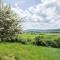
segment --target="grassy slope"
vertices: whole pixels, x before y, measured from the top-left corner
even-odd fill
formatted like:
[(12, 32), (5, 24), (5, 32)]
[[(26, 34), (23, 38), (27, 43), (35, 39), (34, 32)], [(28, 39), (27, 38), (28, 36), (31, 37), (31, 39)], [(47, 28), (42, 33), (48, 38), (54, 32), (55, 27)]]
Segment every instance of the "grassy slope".
[[(29, 45), (24, 45), (16, 43), (7, 43), (3, 44), (5, 43), (0, 43), (0, 54), (1, 56), (5, 55), (9, 56), (13, 56), (17, 59), (15, 60), (60, 60), (60, 49), (50, 48), (44, 47), (40, 47)], [(7, 59), (6, 58), (6, 60), (7, 60)], [(8, 60), (9, 60), (9, 59), (8, 58)]]

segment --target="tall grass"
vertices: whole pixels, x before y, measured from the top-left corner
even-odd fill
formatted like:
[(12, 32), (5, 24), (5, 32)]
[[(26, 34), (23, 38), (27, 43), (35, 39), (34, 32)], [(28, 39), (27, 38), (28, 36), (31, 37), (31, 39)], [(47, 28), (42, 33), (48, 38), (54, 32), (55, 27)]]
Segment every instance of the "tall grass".
[(0, 45), (0, 58), (4, 60), (4, 59), (8, 60), (6, 59), (10, 60), (8, 59), (15, 60), (60, 60), (60, 49), (53, 48), (41, 47), (29, 45), (23, 45), (19, 43), (4, 43), (6, 44), (2, 43)]

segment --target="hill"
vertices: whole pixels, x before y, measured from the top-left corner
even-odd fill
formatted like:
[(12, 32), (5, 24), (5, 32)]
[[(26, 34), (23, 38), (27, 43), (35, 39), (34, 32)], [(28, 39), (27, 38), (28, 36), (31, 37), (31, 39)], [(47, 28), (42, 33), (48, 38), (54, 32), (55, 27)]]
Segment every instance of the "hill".
[(24, 32), (44, 32), (49, 33), (47, 32), (52, 32), (55, 33), (53, 32), (59, 33), (60, 31), (60, 29), (48, 29), (44, 30), (36, 29), (27, 29), (29, 30), (24, 30)]

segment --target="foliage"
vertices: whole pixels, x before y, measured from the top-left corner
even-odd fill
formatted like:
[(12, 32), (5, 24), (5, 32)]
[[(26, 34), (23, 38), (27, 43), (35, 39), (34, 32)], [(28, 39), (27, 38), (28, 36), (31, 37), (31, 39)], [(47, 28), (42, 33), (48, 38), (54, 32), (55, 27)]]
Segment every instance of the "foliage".
[(21, 20), (17, 15), (15, 12), (13, 12), (10, 6), (5, 6), (1, 9), (0, 10), (0, 37), (2, 41), (7, 39), (11, 39), (11, 38), (15, 37), (16, 34), (21, 33), (21, 31), (22, 31), (20, 22)]
[(36, 36), (38, 37), (35, 37), (35, 44), (39, 46), (40, 44), (41, 46), (43, 42), (42, 41), (40, 36)]
[[(24, 33), (22, 34), (17, 36), (18, 39), (17, 40), (21, 42), (20, 43), (23, 43), (21, 41), (22, 41), (26, 42), (24, 43), (27, 44), (31, 44), (39, 46), (45, 46), (49, 47), (60, 48), (60, 34), (56, 34), (52, 33), (46, 34), (34, 33)], [(22, 40), (20, 41), (20, 39)]]

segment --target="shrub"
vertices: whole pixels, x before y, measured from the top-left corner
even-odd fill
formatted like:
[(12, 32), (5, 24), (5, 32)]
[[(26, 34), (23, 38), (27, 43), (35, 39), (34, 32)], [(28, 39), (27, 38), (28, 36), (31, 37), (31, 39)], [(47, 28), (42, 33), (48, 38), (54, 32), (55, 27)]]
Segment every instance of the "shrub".
[(35, 37), (35, 45), (40, 46), (46, 46), (45, 40), (44, 42), (43, 40), (40, 36), (36, 36), (38, 37)]
[(56, 42), (57, 48), (60, 48), (60, 39), (56, 40), (53, 40)]
[(26, 40), (21, 38), (17, 39), (17, 37), (15, 41), (19, 43), (26, 44)]
[(31, 39), (29, 38), (27, 38), (26, 43), (28, 44), (32, 44), (33, 43)]
[(48, 47), (60, 48), (60, 41), (55, 40), (53, 41), (46, 41)]
[(36, 38), (35, 36), (35, 42), (32, 43), (38, 46), (45, 46), (49, 47), (60, 48), (60, 38), (56, 40), (52, 40), (51, 42), (51, 40), (47, 41), (43, 40), (41, 36), (37, 36)]
[(55, 42), (53, 41), (46, 41), (47, 46), (50, 47), (56, 47)]

